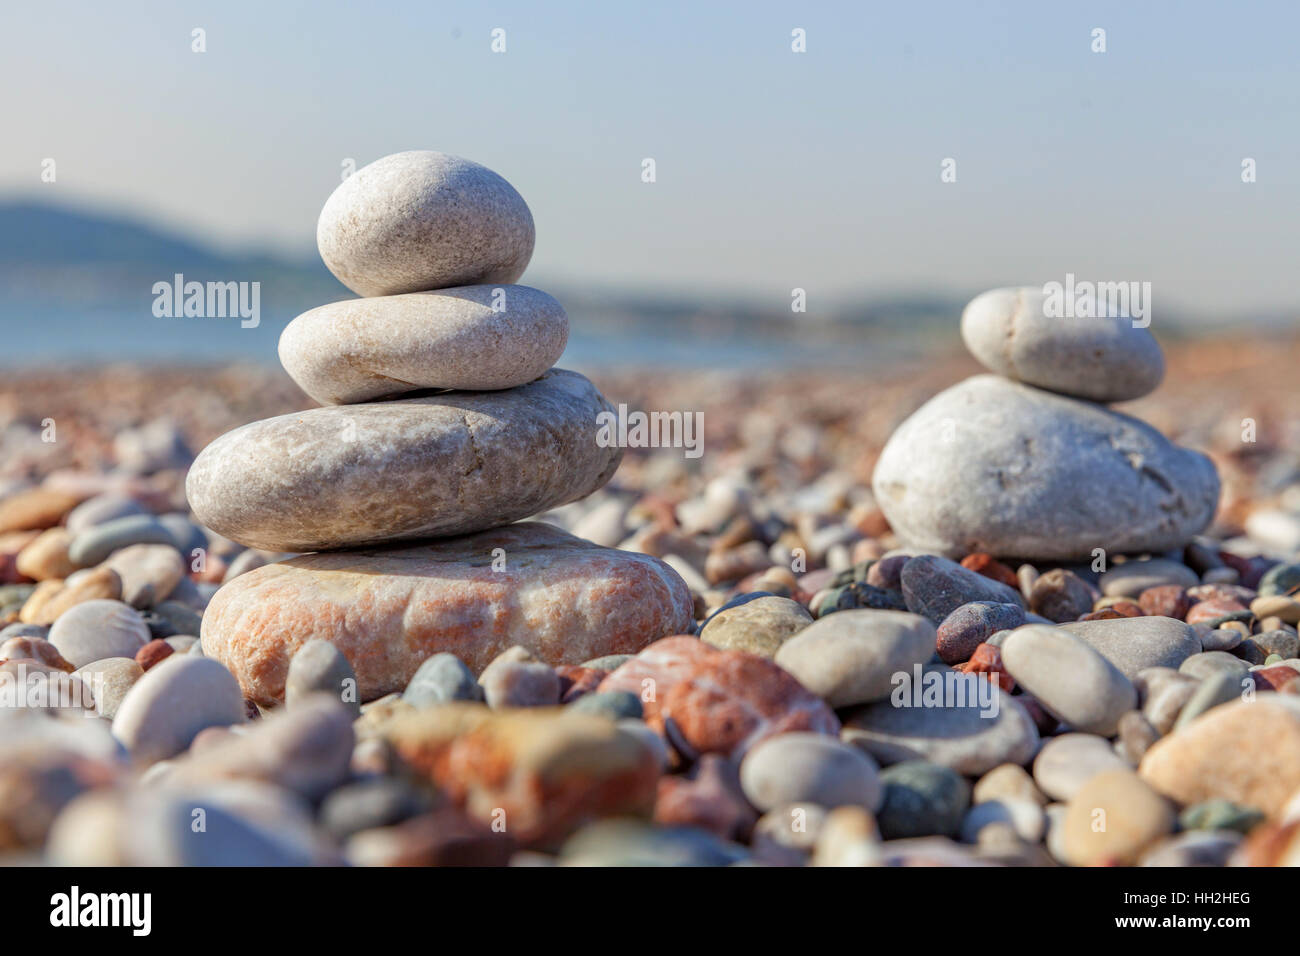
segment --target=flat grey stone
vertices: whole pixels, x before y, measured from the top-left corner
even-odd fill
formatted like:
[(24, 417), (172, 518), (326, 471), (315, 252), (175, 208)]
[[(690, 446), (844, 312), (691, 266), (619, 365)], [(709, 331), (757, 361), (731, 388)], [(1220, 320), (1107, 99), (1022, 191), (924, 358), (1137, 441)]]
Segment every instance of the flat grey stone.
[(1178, 668), (1186, 658), (1201, 652), (1201, 642), (1193, 626), (1172, 618), (1157, 616), (1068, 622), (1059, 626), (1080, 638), (1113, 664), (1131, 681), (1143, 670), (1150, 667)]
[(966, 306), (961, 319), (961, 336), (973, 356), (989, 370), (1005, 377), (1075, 397), (1102, 402), (1128, 401), (1148, 394), (1158, 386), (1164, 375), (1164, 361), (1158, 344), (1147, 328), (1135, 327), (1131, 317), (1056, 317), (1045, 314), (1045, 297), (1041, 287), (998, 288), (979, 295)]
[(281, 364), (300, 387), (320, 404), (350, 404), (422, 389), (496, 390), (517, 387), (538, 378), (560, 359), (568, 338), (568, 317), (559, 303), (546, 293), (521, 285), (492, 286), (479, 285), (400, 295), (346, 300), (317, 307), (296, 317), (282, 332), (278, 348)]
[(585, 496), (608, 482), (621, 460), (622, 448), (600, 446), (598, 415), (612, 410), (589, 381), (576, 373), (553, 369), (534, 382), (512, 390), (489, 393), (449, 392), (427, 397), (314, 409), (248, 424), (217, 439), (201, 452), (187, 476), (187, 493), (194, 512), (211, 530), (248, 546), (275, 551), (307, 552), (385, 544), (416, 538), (461, 535), (503, 525)]

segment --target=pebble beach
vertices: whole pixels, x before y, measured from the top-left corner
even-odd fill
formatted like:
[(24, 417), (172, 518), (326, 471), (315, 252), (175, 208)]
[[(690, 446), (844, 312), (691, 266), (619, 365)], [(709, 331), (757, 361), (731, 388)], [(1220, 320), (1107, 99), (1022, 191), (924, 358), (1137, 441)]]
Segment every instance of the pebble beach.
[[(1269, 866), (1300, 862), (1300, 384), (1300, 336), (1181, 338), (1112, 318), (1048, 320), (1036, 289), (990, 290), (953, 318), (950, 351), (867, 370), (712, 371), (645, 368), (565, 370), (563, 303), (519, 282), (533, 249), (534, 225), (525, 201), (495, 172), (441, 153), (398, 153), (356, 173), (325, 204), (316, 238), (327, 266), (360, 296), (300, 315), (279, 340), (282, 366), (110, 367), (11, 371), (0, 389), (0, 861), (72, 865)], [(696, 417), (698, 448), (621, 446), (598, 438), (598, 421), (622, 407)]]

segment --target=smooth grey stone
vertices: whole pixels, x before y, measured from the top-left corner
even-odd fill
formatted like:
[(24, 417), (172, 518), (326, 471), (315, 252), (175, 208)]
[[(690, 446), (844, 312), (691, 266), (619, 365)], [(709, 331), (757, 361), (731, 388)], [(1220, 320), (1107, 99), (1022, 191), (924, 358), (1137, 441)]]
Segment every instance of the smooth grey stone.
[(48, 639), (49, 626), (16, 622), (0, 628), (0, 643), (19, 637)]
[(1201, 642), (1192, 626), (1172, 618), (1156, 616), (1068, 622), (1059, 626), (1081, 639), (1113, 664), (1131, 681), (1145, 668), (1158, 667), (1178, 668), (1188, 657), (1201, 652)]
[(195, 550), (207, 551), (209, 547), (208, 537), (203, 529), (192, 523), (187, 515), (179, 513), (170, 513), (159, 516), (158, 520), (171, 534), (174, 546), (183, 556), (187, 562), (193, 560)]
[(154, 762), (171, 757), (187, 749), (196, 735), (208, 727), (242, 723), (246, 717), (243, 695), (236, 679), (217, 661), (203, 657), (173, 654), (150, 669), (128, 692), (113, 721), (113, 734), (138, 761)]
[(1201, 626), (1198, 630), (1202, 651), (1229, 651), (1237, 647), (1242, 643), (1244, 636), (1240, 631), (1234, 628), (1224, 628), (1212, 629), (1207, 626)]
[(1268, 655), (1277, 655), (1285, 660), (1295, 658), (1300, 652), (1300, 638), (1294, 631), (1279, 629), (1254, 635), (1251, 639)]
[(92, 527), (121, 518), (138, 515), (149, 515), (147, 509), (135, 499), (123, 495), (103, 494), (86, 500), (70, 511), (65, 520), (65, 525), (70, 534), (76, 536)]
[(1085, 641), (1061, 628), (1033, 624), (1014, 630), (1001, 647), (1002, 660), (1007, 672), (1053, 716), (1077, 730), (1113, 737), (1123, 713), (1137, 708), (1138, 696), (1131, 682), (1119, 669)]
[(105, 599), (93, 599), (73, 606), (59, 616), (50, 629), (48, 639), (68, 662), (78, 668), (106, 658), (121, 657), (132, 657), (152, 638), (149, 629), (139, 614), (123, 602)]
[(173, 591), (173, 598), (159, 603), (152, 608), (152, 612), (162, 618), (171, 628), (174, 634), (201, 635), (201, 628), (202, 616), (190, 607), (175, 600)]
[(587, 378), (554, 368), (532, 383), (502, 392), (445, 392), (418, 398), (319, 408), (248, 424), (217, 439), (200, 453), (187, 477), (187, 492), (192, 509), (208, 528), (250, 547), (303, 552), (393, 544), (407, 539), (459, 535), (494, 528), (583, 497), (607, 483), (622, 459), (611, 408)]
[(1250, 666), (1245, 660), (1223, 651), (1209, 651), (1190, 656), (1179, 666), (1179, 673), (1200, 679), (1206, 678), (1216, 673), (1227, 673), (1235, 675), (1243, 675), (1249, 671)]
[(483, 701), (483, 690), (468, 667), (454, 654), (444, 652), (432, 656), (421, 665), (408, 683), (402, 694), (402, 699), (418, 708), (454, 701)]
[(301, 703), (315, 693), (322, 692), (340, 701), (355, 715), (361, 714), (356, 675), (348, 660), (334, 644), (319, 637), (306, 642), (296, 651), (290, 660), (285, 686), (285, 706), (291, 708)]
[(639, 697), (634, 693), (627, 691), (606, 691), (585, 694), (568, 706), (575, 712), (604, 716), (612, 720), (639, 719), (643, 716), (643, 708)]
[(1041, 287), (998, 288), (979, 295), (966, 306), (961, 317), (961, 336), (972, 355), (986, 368), (1002, 376), (1075, 397), (1101, 402), (1127, 401), (1146, 395), (1156, 388), (1164, 376), (1164, 362), (1159, 345), (1146, 327), (1135, 327), (1133, 317), (1068, 317), (1047, 315), (1047, 299)]
[(1044, 793), (1055, 800), (1068, 801), (1095, 775), (1104, 771), (1116, 769), (1132, 770), (1126, 761), (1117, 755), (1104, 737), (1083, 733), (1067, 733), (1047, 739), (1034, 761), (1032, 773), (1035, 782)]
[(332, 791), (322, 803), (319, 815), (321, 827), (335, 839), (341, 842), (358, 832), (378, 827), (394, 825), (428, 810), (433, 805), (430, 796), (402, 778), (383, 777), (352, 782)]
[(1176, 732), (1198, 717), (1214, 707), (1243, 698), (1247, 683), (1253, 688), (1253, 681), (1245, 674), (1228, 670), (1222, 670), (1204, 677), (1181, 709), (1172, 729)]
[(1107, 596), (1118, 596), (1136, 599), (1145, 590), (1152, 587), (1173, 585), (1185, 588), (1196, 587), (1200, 582), (1198, 575), (1189, 567), (1180, 562), (1158, 558), (1125, 561), (1114, 566), (1101, 575), (1100, 586), (1103, 594)]
[(935, 627), (923, 617), (906, 612), (874, 610), (844, 610), (816, 621), (785, 641), (776, 652), (775, 663), (792, 675), (806, 688), (835, 708), (887, 698), (895, 686), (895, 675), (901, 672), (910, 675), (914, 666), (930, 661), (935, 649)]
[(982, 708), (973, 691), (974, 681), (950, 688), (945, 684), (940, 700), (943, 706), (914, 706), (910, 694), (900, 695), (900, 701), (881, 700), (851, 712), (844, 721), (841, 739), (861, 748), (884, 766), (916, 758), (947, 766), (967, 776), (980, 776), (1002, 763), (1026, 764), (1033, 757), (1040, 740), (1035, 724), (1021, 703), (981, 677), (973, 678), (986, 684), (991, 706)]
[(894, 431), (881, 454), (873, 476), (874, 495), (894, 531), (911, 544), (942, 555), (957, 556), (978, 551), (1039, 561), (1089, 559), (1098, 547), (1109, 553), (1157, 551), (1180, 545), (1207, 526), (1217, 506), (1219, 483), (1213, 464), (1202, 454), (1176, 447), (1148, 424), (1092, 403), (1082, 402), (990, 375), (965, 380), (930, 400)]
[(162, 544), (174, 546), (174, 539), (166, 527), (153, 515), (133, 515), (111, 520), (88, 528), (74, 537), (69, 548), (69, 558), (73, 563), (85, 567), (99, 564), (115, 551), (136, 544)]
[(569, 337), (567, 313), (555, 299), (541, 291), (521, 285), (479, 285), (400, 295), (346, 300), (321, 306), (296, 317), (284, 330), (278, 343), (281, 364), (303, 391), (322, 404), (351, 404), (428, 388), (491, 390), (517, 387), (538, 378), (557, 362)]
[(792, 732), (764, 739), (747, 751), (740, 765), (740, 783), (746, 797), (753, 806), (763, 812), (782, 806), (807, 802), (828, 809), (846, 805), (859, 806), (873, 812), (880, 808), (883, 797), (883, 789), (876, 762), (860, 749), (823, 734), (808, 732)]
[(392, 153), (358, 170), (339, 185), (325, 203), (317, 224), (317, 243), (323, 261), (336, 277), (359, 296), (384, 296), (457, 286), (513, 283), (522, 275), (532, 254), (535, 238), (532, 216), (522, 197), (502, 176), (476, 163), (435, 151), (420, 150)]
[(164, 639), (167, 644), (172, 647), (175, 653), (195, 653), (201, 655), (201, 643), (199, 638), (191, 635), (174, 635)]
[(192, 751), (184, 761), (178, 761), (174, 779), (179, 782), (200, 783), (210, 780), (241, 779), (271, 783), (315, 802), (348, 779), (356, 738), (353, 730), (354, 712), (330, 693), (319, 692), (303, 697), (294, 709), (276, 709), (265, 717), (239, 728), (239, 733), (228, 732)]

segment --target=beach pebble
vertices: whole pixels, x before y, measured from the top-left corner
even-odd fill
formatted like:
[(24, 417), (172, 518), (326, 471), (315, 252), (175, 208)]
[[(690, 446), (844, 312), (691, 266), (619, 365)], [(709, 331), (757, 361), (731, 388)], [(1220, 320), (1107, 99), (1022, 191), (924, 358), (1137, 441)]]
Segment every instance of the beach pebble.
[(942, 621), (937, 630), (937, 653), (944, 662), (953, 665), (969, 660), (978, 646), (1000, 631), (1010, 631), (1026, 623), (1024, 609), (1018, 604), (1003, 604), (984, 601), (965, 604), (955, 609)]
[(720, 753), (740, 759), (746, 750), (765, 738), (801, 730), (836, 735), (841, 727), (832, 710), (781, 667), (765, 659), (735, 651), (719, 651), (693, 637), (673, 636), (653, 643), (634, 658), (606, 676), (597, 692), (626, 691), (640, 697), (646, 724), (663, 735), (677, 751), (689, 758), (704, 753)]
[(1146, 782), (1182, 806), (1219, 798), (1259, 810), (1271, 816), (1279, 812), (1300, 785), (1300, 702), (1287, 695), (1270, 694), (1218, 706), (1156, 743), (1145, 756), (1138, 771)]
[(1020, 764), (1008, 763), (995, 767), (979, 777), (972, 790), (972, 801), (977, 804), (982, 802), (1000, 800), (1024, 800), (1043, 806), (1048, 802), (1046, 796), (1041, 792), (1030, 774)]
[(909, 544), (940, 554), (957, 555), (980, 551), (1035, 560), (1089, 559), (1098, 547), (1109, 553), (1163, 550), (1181, 545), (1208, 525), (1218, 502), (1219, 482), (1213, 464), (1200, 453), (1177, 448), (1148, 424), (1097, 405), (1083, 403), (988, 374), (966, 380), (930, 400), (893, 433), (880, 455), (872, 480), (876, 499), (894, 531)]
[(765, 596), (728, 609), (712, 616), (700, 632), (700, 640), (718, 648), (744, 651), (772, 659), (788, 639), (813, 623), (812, 615), (798, 602), (783, 597)]
[(425, 707), (453, 701), (482, 701), (483, 690), (468, 667), (454, 654), (443, 652), (432, 655), (420, 665), (402, 692), (402, 698), (415, 707)]
[(1177, 585), (1159, 585), (1143, 590), (1138, 598), (1139, 606), (1145, 614), (1153, 616), (1163, 616), (1182, 620), (1193, 604), (1185, 589)]
[(895, 685), (894, 676), (900, 672), (910, 675), (914, 666), (928, 661), (933, 655), (936, 641), (934, 625), (921, 616), (897, 611), (851, 610), (837, 613), (813, 623), (785, 642), (776, 654), (775, 662), (799, 680), (801, 684), (836, 708), (878, 700), (889, 696)]
[(70, 673), (76, 668), (65, 659), (54, 645), (42, 637), (34, 636), (14, 636), (3, 640), (0, 644), (0, 661), (28, 659), (37, 661), (49, 667)]
[(143, 670), (147, 671), (174, 653), (174, 649), (164, 639), (154, 639), (142, 646), (133, 657)]
[(723, 867), (735, 864), (747, 858), (745, 849), (696, 827), (656, 827), (637, 820), (605, 819), (586, 825), (563, 844), (558, 861), (564, 867)]
[(159, 544), (174, 547), (174, 540), (167, 527), (152, 515), (143, 514), (122, 517), (89, 527), (75, 536), (69, 548), (69, 559), (78, 565), (84, 567), (99, 564), (116, 551), (136, 544)]
[(66, 578), (77, 570), (79, 566), (70, 560), (68, 554), (72, 539), (71, 534), (64, 528), (55, 527), (45, 530), (17, 554), (15, 566), (18, 573), (37, 581), (53, 578)]
[(1234, 628), (1219, 628), (1213, 629), (1203, 625), (1197, 628), (1202, 651), (1229, 651), (1239, 646), (1243, 640), (1243, 635), (1241, 631)]
[(171, 757), (185, 750), (200, 731), (208, 727), (242, 723), (245, 718), (244, 700), (234, 677), (215, 660), (189, 655), (173, 655), (140, 678), (122, 700), (113, 721), (113, 734), (139, 762), (153, 762)]
[[(880, 700), (848, 714), (841, 737), (864, 750), (884, 766), (917, 758), (948, 767), (967, 776), (978, 776), (1003, 763), (1026, 764), (1033, 756), (1040, 740), (1032, 718), (1017, 699), (1000, 691), (995, 685), (987, 685), (988, 706), (981, 706), (974, 693), (967, 693), (945, 683), (938, 697), (939, 706), (913, 706), (910, 695), (902, 695), (908, 706), (896, 706), (892, 700)], [(964, 678), (972, 690), (977, 679)]]
[(344, 785), (332, 791), (322, 802), (319, 813), (321, 826), (334, 839), (342, 841), (359, 832), (377, 827), (391, 826), (431, 809), (432, 801), (428, 794), (401, 778), (391, 776), (358, 780)]
[(55, 526), (81, 501), (81, 496), (52, 488), (29, 488), (0, 499), (0, 534), (17, 531), (42, 530)]
[(392, 401), (325, 407), (251, 423), (222, 436), (202, 450), (188, 474), (186, 486), (190, 506), (206, 526), (249, 547), (300, 552), (391, 544), (406, 539), (465, 534), (498, 526), (586, 496), (609, 481), (623, 454), (613, 434), (602, 440), (602, 413), (614, 414), (592, 384), (577, 373), (553, 369), (531, 383), (502, 392), (444, 393)]
[(1161, 733), (1141, 711), (1133, 710), (1123, 715), (1118, 724), (1118, 735), (1115, 745), (1116, 752), (1134, 767), (1138, 766), (1142, 757), (1154, 742), (1160, 738)]
[(133, 659), (125, 657), (111, 657), (88, 664), (73, 672), (73, 676), (82, 679), (90, 688), (94, 697), (96, 713), (109, 720), (113, 719), (127, 693), (144, 674), (143, 667)]
[(1007, 672), (1050, 713), (1077, 730), (1108, 736), (1115, 734), (1120, 716), (1137, 706), (1137, 694), (1129, 680), (1108, 660), (1082, 640), (1061, 629), (1040, 625), (1028, 625), (1013, 632), (1002, 645), (1001, 652)]
[(969, 808), (961, 822), (960, 837), (964, 843), (978, 843), (980, 833), (985, 827), (996, 824), (1006, 824), (1011, 826), (1019, 837), (1029, 843), (1041, 843), (1046, 831), (1046, 819), (1041, 803), (1010, 796), (976, 803)]
[(167, 599), (185, 574), (187, 567), (180, 553), (173, 546), (157, 544), (137, 544), (123, 548), (113, 553), (103, 564), (120, 576), (123, 601), (137, 608), (150, 607)]
[(963, 567), (956, 562), (934, 555), (920, 555), (908, 560), (901, 574), (902, 591), (908, 610), (926, 617), (937, 625), (960, 606), (974, 602), (1021, 604), (1020, 596), (1009, 587)]
[(1300, 637), (1293, 631), (1286, 629), (1276, 629), (1255, 634), (1251, 639), (1265, 654), (1271, 656), (1275, 655), (1284, 660), (1296, 658), (1300, 653)]
[(1143, 592), (1151, 588), (1162, 586), (1175, 586), (1186, 589), (1196, 586), (1201, 582), (1195, 571), (1180, 562), (1159, 558), (1131, 560), (1115, 565), (1101, 576), (1100, 585), (1103, 595), (1138, 599)]
[(1217, 651), (1198, 653), (1187, 658), (1179, 667), (1179, 672), (1193, 678), (1203, 679), (1220, 672), (1236, 675), (1245, 674), (1249, 669), (1249, 663), (1229, 652)]
[(955, 836), (960, 830), (963, 819), (970, 804), (970, 785), (961, 774), (947, 767), (919, 760), (896, 763), (881, 772), (880, 779), (884, 786), (884, 797), (875, 814), (882, 838), (889, 840), (935, 835)]
[(1194, 628), (1172, 618), (1158, 617), (1138, 617), (1064, 623), (1062, 629), (1082, 640), (1109, 661), (1131, 681), (1144, 669), (1157, 666), (1176, 668), (1189, 658), (1201, 652), (1201, 642)]
[(1133, 318), (1124, 316), (1062, 317), (1049, 315), (1045, 309), (1050, 301), (1040, 286), (993, 289), (976, 297), (963, 309), (960, 332), (968, 350), (982, 365), (999, 375), (1067, 395), (1098, 402), (1116, 402), (1136, 399), (1153, 391), (1163, 379), (1164, 363), (1160, 347), (1146, 327), (1135, 326)]
[(1092, 609), (1093, 592), (1080, 578), (1068, 570), (1057, 568), (1041, 575), (1035, 581), (1028, 600), (1030, 611), (1054, 623), (1071, 622)]
[[(306, 555), (256, 569), (221, 587), (202, 618), (203, 653), (226, 664), (241, 682), (248, 697), (267, 705), (282, 699), (289, 661), (298, 647), (314, 637), (329, 640), (354, 664), (362, 703), (405, 688), (425, 660), (439, 652), (455, 653), (472, 671), (481, 671), (496, 655), (513, 645), (524, 644), (538, 659), (553, 665), (575, 662), (598, 655), (636, 651), (662, 636), (687, 632), (693, 625), (693, 604), (685, 584), (661, 562), (648, 556), (596, 547), (549, 525), (531, 521), (476, 535), (410, 547)], [(351, 610), (361, 604), (369, 609), (364, 621), (356, 620)], [(505, 557), (496, 571), (494, 553)]]
[(359, 169), (334, 190), (322, 209), (317, 226), (317, 242), (322, 259), (335, 277), (360, 296), (375, 297), (478, 284), (509, 284), (521, 277), (532, 254), (535, 237), (533, 219), (523, 198), (504, 178), (482, 165), (451, 155), (429, 150), (413, 150), (388, 155)]
[(485, 671), (481, 682), (488, 707), (496, 708), (557, 706), (560, 699), (560, 680), (554, 669), (546, 664), (538, 662), (519, 662), (509, 661)]
[(880, 836), (873, 815), (861, 807), (843, 806), (827, 812), (818, 834), (809, 864), (820, 867), (857, 867), (878, 865), (880, 855)]
[(1034, 760), (1033, 769), (1033, 780), (1045, 794), (1058, 801), (1068, 801), (1095, 775), (1110, 769), (1128, 769), (1125, 761), (1117, 755), (1104, 737), (1083, 733), (1066, 733), (1046, 741)]
[(235, 733), (216, 727), (203, 731), (215, 735), (211, 743), (196, 738), (188, 756), (176, 764), (173, 781), (187, 786), (234, 779), (270, 783), (315, 802), (348, 779), (355, 740), (352, 710), (331, 693), (318, 692), (302, 698), (294, 709), (279, 709)]
[(94, 526), (120, 518), (138, 515), (148, 515), (147, 510), (135, 499), (117, 494), (101, 494), (86, 500), (74, 508), (66, 517), (65, 525), (68, 532), (74, 536)]
[(640, 719), (644, 712), (638, 695), (627, 691), (588, 692), (570, 705), (576, 712), (604, 716), (611, 720)]
[(305, 642), (294, 654), (290, 661), (285, 682), (285, 706), (292, 708), (320, 692), (339, 700), (354, 716), (361, 712), (356, 675), (346, 657), (329, 641), (317, 638)]
[(102, 659), (114, 657), (133, 657), (150, 639), (149, 630), (137, 612), (122, 602), (109, 600), (90, 600), (72, 607), (55, 621), (49, 632), (49, 640), (66, 660), (78, 668)]
[(1261, 578), (1258, 589), (1258, 596), (1262, 598), (1267, 597), (1284, 596), (1300, 586), (1300, 563), (1281, 563), (1268, 570)]
[(770, 737), (749, 749), (740, 766), (740, 782), (746, 796), (759, 811), (768, 811), (780, 806), (810, 803), (829, 809), (843, 805), (856, 805), (875, 812), (881, 807), (882, 786), (876, 763), (862, 751), (823, 734), (795, 732)]
[(121, 580), (111, 569), (100, 567), (76, 572), (62, 582), (52, 579), (40, 583), (22, 607), (19, 618), (22, 622), (51, 626), (70, 609), (84, 603), (103, 600), (116, 602), (121, 595)]
[(279, 358), (286, 371), (305, 392), (321, 404), (352, 404), (426, 388), (489, 390), (519, 387), (539, 377), (556, 363), (564, 349), (568, 334), (568, 318), (560, 303), (542, 291), (519, 285), (479, 285), (433, 291), (339, 301), (318, 307), (297, 317), (285, 328), (279, 339)]
[(1179, 816), (1179, 825), (1184, 830), (1231, 830), (1245, 834), (1265, 819), (1264, 815), (1256, 809), (1240, 806), (1227, 800), (1213, 799), (1186, 808)]
[(1070, 799), (1063, 823), (1063, 848), (1067, 863), (1079, 866), (1134, 863), (1145, 849), (1174, 830), (1176, 821), (1174, 811), (1169, 802), (1129, 769), (1105, 771), (1092, 777)]
[(523, 845), (550, 845), (593, 817), (650, 814), (662, 766), (660, 754), (642, 738), (603, 718), (573, 713), (569, 710), (513, 709), (494, 711), (480, 704), (450, 703), (441, 706), (397, 712), (380, 723), (375, 732), (390, 743), (399, 757), (476, 819), (489, 824), (503, 812), (511, 835)]

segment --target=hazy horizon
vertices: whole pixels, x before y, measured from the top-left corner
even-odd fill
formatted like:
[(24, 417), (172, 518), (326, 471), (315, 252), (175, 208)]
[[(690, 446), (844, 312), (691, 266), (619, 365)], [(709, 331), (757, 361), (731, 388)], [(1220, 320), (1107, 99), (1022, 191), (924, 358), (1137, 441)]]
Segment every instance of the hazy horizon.
[[(799, 286), (810, 304), (905, 290), (951, 293), (1062, 278), (1151, 281), (1156, 301), (1206, 315), (1295, 309), (1292, 261), (1300, 133), (1293, 124), (1300, 71), (1292, 46), (1300, 11), (1280, 4), (992, 5), (658, 4), (651, 8), (446, 4), (229, 4), (221, 8), (148, 2), (124, 9), (53, 3), (6, 11), (1, 71), (13, 91), (9, 146), (0, 157), (0, 194), (125, 214), (223, 249), (266, 249), (302, 260), (313, 256), (316, 216), (350, 158), (359, 167), (391, 151), (429, 147), (469, 157), (503, 173), (528, 200), (537, 224), (537, 250), (524, 281), (784, 301)], [(791, 52), (793, 28), (806, 29), (807, 53)], [(941, 183), (941, 162), (956, 159), (957, 182)], [(1244, 158), (1256, 161), (1258, 182), (1241, 182)], [(206, 53), (190, 50), (195, 27), (206, 30)], [(492, 31), (505, 28), (506, 53), (492, 53)], [(46, 158), (57, 161), (57, 182), (40, 181)], [(656, 160), (656, 182), (640, 180), (646, 157)], [(1091, 52), (1097, 27), (1106, 29), (1106, 53)]]

